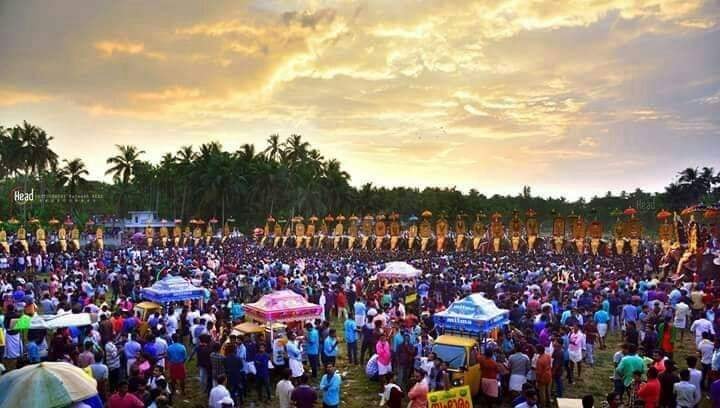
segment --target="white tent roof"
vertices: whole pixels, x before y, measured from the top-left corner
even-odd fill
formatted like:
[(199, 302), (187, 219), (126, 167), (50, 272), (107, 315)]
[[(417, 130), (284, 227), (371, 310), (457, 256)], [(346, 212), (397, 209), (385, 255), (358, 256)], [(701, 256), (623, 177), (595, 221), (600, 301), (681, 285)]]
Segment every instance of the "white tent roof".
[(48, 329), (52, 329), (68, 327), (74, 327), (87, 326), (92, 324), (92, 317), (90, 313), (67, 313), (59, 315), (44, 315), (43, 317), (45, 325)]
[(415, 268), (406, 262), (389, 262), (385, 264), (385, 268), (376, 275), (380, 278), (390, 278), (409, 279), (416, 278), (420, 275), (421, 271)]

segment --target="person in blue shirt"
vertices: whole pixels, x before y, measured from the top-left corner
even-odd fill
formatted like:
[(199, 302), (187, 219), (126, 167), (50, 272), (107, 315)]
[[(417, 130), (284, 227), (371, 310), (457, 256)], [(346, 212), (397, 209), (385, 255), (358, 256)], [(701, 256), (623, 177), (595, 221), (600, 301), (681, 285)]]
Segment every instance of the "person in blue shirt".
[(338, 342), (336, 337), (336, 333), (335, 329), (331, 329), (328, 336), (325, 340), (323, 346), (323, 350), (326, 360), (326, 365), (330, 364), (334, 366), (336, 359)]
[(127, 363), (126, 365), (127, 369), (127, 375), (131, 374), (130, 373), (130, 368), (133, 364), (139, 355), (142, 349), (142, 347), (139, 342), (136, 341), (132, 338), (126, 342), (124, 347), (124, 351)]
[(255, 374), (259, 402), (263, 400), (263, 392), (265, 393), (268, 401), (271, 399), (270, 376), (268, 365), (270, 359), (268, 354), (266, 351), (264, 343), (260, 343), (258, 347), (258, 351), (255, 355), (254, 360), (254, 364), (256, 368), (256, 376)]
[(401, 330), (397, 330), (396, 334), (393, 336), (391, 346), (391, 352), (392, 352), (394, 356), (395, 354), (398, 350), (399, 346), (403, 344), (404, 340), (403, 334)]
[(358, 298), (354, 304), (354, 315), (357, 326), (361, 327), (365, 325), (366, 319), (367, 307), (362, 297)]
[(337, 408), (340, 404), (340, 390), (342, 382), (341, 376), (335, 370), (334, 364), (328, 363), (326, 366), (326, 374), (322, 376), (320, 383), (320, 388), (323, 394), (323, 408)]
[(170, 376), (170, 385), (172, 390), (176, 390), (176, 383), (179, 382), (181, 394), (185, 395), (185, 386), (186, 372), (185, 363), (187, 359), (187, 351), (185, 346), (181, 341), (180, 336), (176, 333), (172, 335), (173, 344), (169, 345), (166, 352), (169, 372)]
[(244, 317), (244, 310), (241, 303), (237, 301), (234, 301), (231, 307), (231, 317), (233, 321), (234, 322), (242, 320)]
[(637, 322), (638, 318), (638, 310), (636, 306), (632, 304), (627, 304), (623, 306), (622, 311), (621, 321), (624, 323), (631, 322)]
[(39, 350), (39, 343), (41, 339), (36, 339), (28, 342), (27, 350), (28, 356), (28, 360), (30, 364), (39, 363), (41, 360)]
[(348, 317), (344, 323), (344, 327), (345, 337), (348, 355), (348, 360), (350, 364), (358, 364), (357, 351), (358, 330), (356, 322)]
[(311, 324), (307, 323), (305, 327), (307, 332), (306, 341), (306, 351), (311, 369), (311, 373), (313, 378), (317, 378), (317, 374), (319, 366), (319, 334), (317, 329)]
[(610, 316), (608, 312), (603, 308), (599, 308), (595, 313), (593, 317), (597, 325), (598, 334), (600, 346), (600, 349), (605, 349), (605, 338), (607, 334), (608, 330), (608, 324), (610, 320)]

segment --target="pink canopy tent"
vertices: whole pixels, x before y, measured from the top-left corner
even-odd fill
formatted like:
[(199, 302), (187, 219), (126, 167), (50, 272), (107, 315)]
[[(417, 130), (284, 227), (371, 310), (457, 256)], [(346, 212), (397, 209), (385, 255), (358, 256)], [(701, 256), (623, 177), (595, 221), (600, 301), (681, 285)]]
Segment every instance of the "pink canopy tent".
[(284, 290), (271, 293), (260, 298), (257, 302), (243, 305), (247, 316), (253, 319), (264, 322), (284, 322), (301, 321), (320, 318), (322, 314), (322, 310), (321, 306), (308, 302), (304, 297), (290, 290)]

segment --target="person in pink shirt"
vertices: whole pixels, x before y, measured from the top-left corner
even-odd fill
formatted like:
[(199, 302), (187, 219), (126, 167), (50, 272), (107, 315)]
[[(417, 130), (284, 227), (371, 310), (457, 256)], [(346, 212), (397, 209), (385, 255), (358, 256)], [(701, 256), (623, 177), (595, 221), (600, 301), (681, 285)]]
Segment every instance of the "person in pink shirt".
[(108, 401), (108, 408), (144, 408), (143, 402), (133, 394), (128, 392), (128, 383), (126, 380), (122, 380), (118, 385), (118, 391), (111, 396)]
[(378, 356), (378, 373), (381, 377), (391, 372), (392, 372), (391, 356), (391, 352), (390, 345), (385, 334), (381, 334), (380, 338), (376, 344), (376, 352)]
[(425, 373), (420, 369), (416, 369), (414, 373), (414, 377), (415, 383), (409, 391), (408, 394), (408, 398), (410, 399), (410, 403), (409, 408), (428, 408), (428, 401), (427, 397), (429, 389), (428, 385), (425, 380)]

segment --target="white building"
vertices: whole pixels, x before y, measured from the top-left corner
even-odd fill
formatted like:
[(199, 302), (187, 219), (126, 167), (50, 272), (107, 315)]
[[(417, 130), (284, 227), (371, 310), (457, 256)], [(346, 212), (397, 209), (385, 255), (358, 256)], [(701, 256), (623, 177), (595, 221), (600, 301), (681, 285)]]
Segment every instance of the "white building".
[(159, 228), (163, 226), (172, 226), (171, 222), (162, 223), (161, 219), (158, 218), (156, 212), (152, 211), (129, 211), (129, 218), (127, 218), (122, 221), (122, 225), (124, 229), (143, 229), (148, 226), (155, 228)]

